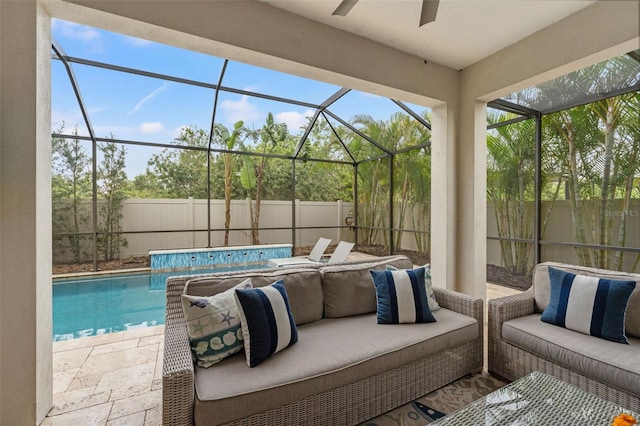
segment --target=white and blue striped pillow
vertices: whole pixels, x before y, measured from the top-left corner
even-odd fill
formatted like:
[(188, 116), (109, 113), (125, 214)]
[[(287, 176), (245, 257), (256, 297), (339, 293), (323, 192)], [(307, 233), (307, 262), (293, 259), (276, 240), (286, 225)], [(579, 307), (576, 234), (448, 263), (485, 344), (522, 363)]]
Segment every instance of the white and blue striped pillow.
[(244, 346), (247, 363), (251, 368), (264, 361), (272, 355), (295, 343), (298, 338), (296, 325), (292, 316), (287, 295), (283, 281), (280, 280), (268, 286), (244, 290), (236, 290), (235, 296), (244, 338)]
[(421, 267), (417, 269), (388, 271), (370, 270), (376, 290), (377, 302), (377, 324), (418, 323), (437, 322), (430, 310), (425, 289), (425, 268)]
[[(425, 272), (425, 288), (427, 296), (429, 307), (432, 313), (440, 309), (440, 307), (435, 296), (435, 291), (434, 293), (430, 269), (430, 264), (424, 264)], [(397, 268), (392, 265), (386, 265), (386, 270), (391, 271), (400, 270)]]
[(541, 320), (548, 323), (615, 342), (628, 344), (628, 340), (625, 334), (625, 313), (629, 298), (635, 287), (635, 281), (622, 281), (575, 274), (549, 267), (550, 287), (550, 297), (549, 304), (542, 314)]

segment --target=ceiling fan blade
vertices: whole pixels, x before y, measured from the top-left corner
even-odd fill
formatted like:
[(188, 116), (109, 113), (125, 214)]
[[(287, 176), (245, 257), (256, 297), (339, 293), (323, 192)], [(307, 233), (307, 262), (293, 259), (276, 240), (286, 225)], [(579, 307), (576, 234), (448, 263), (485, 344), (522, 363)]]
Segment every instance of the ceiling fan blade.
[(439, 0), (423, 0), (422, 8), (419, 26), (422, 26), (428, 23), (435, 21), (438, 8), (439, 4)]
[(343, 0), (331, 15), (345, 16), (355, 5), (358, 1), (359, 0)]

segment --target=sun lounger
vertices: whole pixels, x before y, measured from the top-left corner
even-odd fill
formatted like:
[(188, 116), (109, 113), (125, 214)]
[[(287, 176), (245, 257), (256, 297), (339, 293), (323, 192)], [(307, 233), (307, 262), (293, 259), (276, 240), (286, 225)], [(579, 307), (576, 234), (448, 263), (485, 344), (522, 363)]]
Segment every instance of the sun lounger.
[(276, 267), (293, 265), (313, 263), (317, 263), (321, 261), (325, 251), (331, 242), (331, 239), (324, 238), (320, 237), (316, 243), (308, 256), (300, 256), (296, 257), (282, 258), (270, 259), (269, 262), (270, 266), (274, 266)]
[[(327, 261), (322, 258), (322, 254), (326, 249), (327, 243), (319, 256), (313, 252), (308, 256), (294, 257), (290, 258), (274, 259), (269, 259), (269, 265), (277, 267), (290, 266), (298, 266), (323, 264), (335, 264), (344, 262), (355, 244), (350, 242), (340, 241), (336, 248)], [(321, 240), (327, 240), (322, 238), (315, 244), (314, 249), (317, 247)]]
[(354, 246), (356, 244), (350, 242), (340, 241), (338, 245), (332, 254), (327, 262), (328, 264), (332, 264), (341, 263), (346, 261), (348, 255)]

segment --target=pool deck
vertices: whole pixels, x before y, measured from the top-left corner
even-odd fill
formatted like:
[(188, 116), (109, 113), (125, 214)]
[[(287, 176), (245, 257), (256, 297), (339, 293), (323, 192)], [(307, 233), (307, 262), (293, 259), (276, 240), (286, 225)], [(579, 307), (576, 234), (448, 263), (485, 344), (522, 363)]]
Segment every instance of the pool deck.
[[(162, 367), (164, 348), (163, 338), (164, 326), (155, 326), (102, 335), (57, 342), (53, 342), (53, 407), (41, 425), (98, 425), (157, 426), (162, 424)], [(519, 293), (519, 291), (492, 284), (487, 284), (487, 299)]]
[(164, 325), (95, 336), (87, 337), (53, 343), (53, 406), (42, 425), (131, 425), (162, 425), (162, 367), (164, 348), (163, 338)]

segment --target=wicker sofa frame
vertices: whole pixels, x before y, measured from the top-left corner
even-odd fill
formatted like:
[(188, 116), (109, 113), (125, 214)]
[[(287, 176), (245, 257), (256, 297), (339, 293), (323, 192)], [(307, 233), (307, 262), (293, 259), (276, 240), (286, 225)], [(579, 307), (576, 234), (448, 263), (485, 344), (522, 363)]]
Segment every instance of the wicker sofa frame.
[(511, 381), (524, 376), (534, 371), (540, 371), (546, 373), (619, 405), (637, 412), (640, 411), (640, 398), (575, 372), (530, 352), (509, 343), (502, 339), (502, 326), (504, 322), (535, 313), (535, 303), (533, 293), (531, 289), (523, 293), (488, 301), (488, 369), (490, 373)]
[[(402, 366), (337, 388), (232, 422), (226, 425), (260, 426), (269, 425), (346, 425), (360, 423), (390, 410), (437, 389), (470, 373), (482, 371), (483, 361), (483, 303), (481, 299), (439, 288), (434, 288), (436, 297), (441, 307), (475, 318), (478, 324), (478, 339)], [(167, 280), (167, 296), (163, 374), (163, 425), (193, 425), (194, 393), (194, 367), (188, 341), (188, 337), (180, 300), (186, 281), (185, 277), (172, 277)]]

